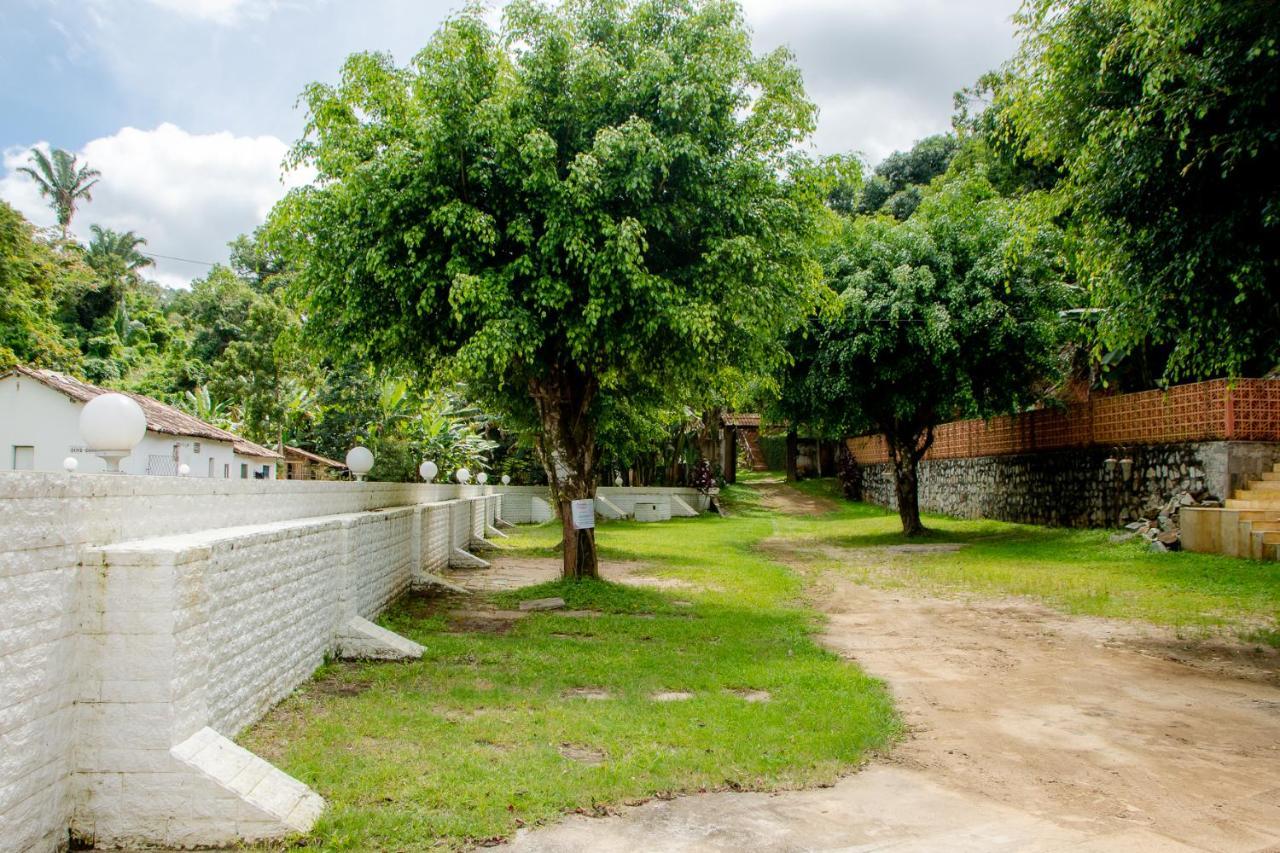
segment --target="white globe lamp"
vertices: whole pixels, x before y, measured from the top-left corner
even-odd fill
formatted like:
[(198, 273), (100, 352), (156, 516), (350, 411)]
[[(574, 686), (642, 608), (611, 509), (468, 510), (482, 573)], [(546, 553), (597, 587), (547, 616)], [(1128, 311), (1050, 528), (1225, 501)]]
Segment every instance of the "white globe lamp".
[(75, 472), (78, 467), (78, 460), (73, 457), (68, 457), (63, 460), (62, 466), (66, 472), (71, 473)]
[(511, 478), (509, 474), (503, 474), (500, 479), (503, 486), (508, 486), (511, 482)]
[(480, 471), (476, 476), (476, 481), (481, 485), (485, 485), (488, 480), (488, 475), (485, 471)]
[(357, 445), (348, 451), (345, 458), (346, 466), (357, 481), (363, 481), (373, 467), (374, 461), (374, 454), (366, 447)]
[(91, 399), (80, 413), (79, 424), (80, 431), (89, 451), (103, 459), (108, 472), (119, 473), (119, 462), (129, 455), (145, 436), (147, 428), (146, 417), (138, 403), (128, 396), (117, 393), (106, 393)]
[(419, 465), (419, 474), (425, 482), (432, 482), (438, 473), (438, 467), (433, 461), (425, 460)]
[(471, 478), (471, 473), (467, 468), (463, 467), (456, 470), (455, 477), (458, 483), (465, 484), (469, 482)]
[(189, 465), (185, 463), (181, 463), (178, 468), (178, 475), (184, 477), (189, 476), (191, 470)]

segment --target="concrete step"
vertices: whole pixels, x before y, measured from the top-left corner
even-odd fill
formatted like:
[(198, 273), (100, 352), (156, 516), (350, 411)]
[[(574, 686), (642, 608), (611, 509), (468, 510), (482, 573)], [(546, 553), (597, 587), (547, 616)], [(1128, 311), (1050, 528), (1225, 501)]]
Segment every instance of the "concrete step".
[(1248, 538), (1249, 552), (1246, 556), (1260, 560), (1269, 560), (1274, 559), (1276, 548), (1280, 546), (1280, 532), (1252, 531)]
[(1251, 531), (1274, 532), (1280, 532), (1280, 521), (1262, 520), (1254, 521), (1241, 521), (1242, 524), (1249, 523)]
[(1280, 478), (1273, 480), (1251, 480), (1247, 489), (1257, 491), (1265, 491), (1280, 492)]
[(1263, 472), (1260, 476), (1261, 480), (1266, 481), (1280, 481), (1280, 472), (1270, 471), (1272, 472)]
[(1280, 493), (1250, 490), (1238, 490), (1233, 497), (1226, 502), (1226, 506), (1230, 508), (1253, 509), (1271, 509), (1280, 510)]

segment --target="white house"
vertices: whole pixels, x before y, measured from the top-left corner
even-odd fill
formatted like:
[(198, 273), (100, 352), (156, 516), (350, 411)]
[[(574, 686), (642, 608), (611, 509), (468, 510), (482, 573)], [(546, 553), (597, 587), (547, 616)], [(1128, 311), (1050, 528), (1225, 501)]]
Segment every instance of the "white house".
[[(79, 416), (86, 402), (109, 391), (51, 370), (19, 366), (0, 376), (0, 470), (62, 471), (64, 459), (70, 456), (78, 460), (80, 472), (105, 471), (105, 463), (86, 449), (79, 430)], [(147, 421), (146, 437), (119, 466), (123, 473), (177, 476), (181, 464), (189, 465), (189, 476), (231, 479), (274, 478), (279, 454), (146, 396), (127, 394), (141, 406)]]

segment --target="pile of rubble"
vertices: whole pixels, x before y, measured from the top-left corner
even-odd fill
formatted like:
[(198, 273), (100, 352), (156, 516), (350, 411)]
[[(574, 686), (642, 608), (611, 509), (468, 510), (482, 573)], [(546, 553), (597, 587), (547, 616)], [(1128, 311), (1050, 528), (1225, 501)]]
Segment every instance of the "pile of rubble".
[(1184, 491), (1174, 496), (1165, 504), (1153, 506), (1149, 511), (1149, 516), (1125, 525), (1125, 532), (1111, 536), (1113, 542), (1123, 542), (1140, 537), (1148, 542), (1151, 550), (1157, 552), (1176, 551), (1181, 549), (1181, 535), (1179, 519), (1180, 511), (1183, 507), (1222, 507), (1222, 501), (1206, 492), (1194, 493)]

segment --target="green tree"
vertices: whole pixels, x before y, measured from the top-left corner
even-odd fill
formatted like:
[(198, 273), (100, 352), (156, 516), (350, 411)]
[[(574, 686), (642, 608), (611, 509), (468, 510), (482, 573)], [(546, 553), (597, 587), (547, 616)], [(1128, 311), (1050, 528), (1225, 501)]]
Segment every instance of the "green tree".
[(899, 219), (907, 219), (914, 211), (922, 199), (921, 188), (945, 172), (960, 147), (960, 141), (952, 134), (940, 134), (924, 138), (916, 143), (911, 150), (894, 152), (877, 165), (862, 191), (857, 211), (861, 213), (887, 212)]
[(564, 526), (564, 573), (568, 578), (597, 575), (594, 536), (572, 529), (568, 501), (593, 497), (598, 473), (600, 408), (609, 397), (659, 397), (663, 388), (688, 387), (728, 364), (752, 364), (777, 355), (779, 334), (807, 313), (818, 276), (806, 244), (818, 193), (792, 152), (813, 128), (815, 111), (786, 50), (756, 57), (738, 4), (727, 0), (581, 0), (554, 7), (518, 0), (505, 8), (502, 32), (492, 32), (478, 7), (446, 23), (407, 68), (396, 68), (385, 54), (351, 56), (336, 87), (316, 83), (307, 89), (308, 129), (294, 156), (315, 166), (320, 180), (289, 197), (274, 213), (275, 230), (298, 269), (298, 286), (315, 330), (333, 345), (381, 362), (447, 368), (511, 426), (536, 430)]
[(989, 417), (1033, 401), (1036, 382), (1052, 370), (1057, 333), (1059, 238), (1054, 229), (1040, 226), (1013, 201), (998, 196), (981, 171), (950, 178), (928, 196), (909, 220), (899, 223), (888, 217), (865, 217), (852, 221), (827, 261), (829, 281), (840, 298), (816, 324), (809, 370), (791, 378), (790, 396), (827, 409), (812, 411), (812, 418), (855, 434), (877, 431), (886, 437), (895, 475), (898, 509), (906, 536), (923, 533), (918, 506), (918, 462), (931, 445), (936, 424), (958, 417)]
[(45, 241), (39, 238), (35, 228), (20, 214), (6, 203), (0, 201), (0, 371), (18, 362), (78, 373), (81, 365), (81, 355), (74, 338), (66, 334), (57, 320), (59, 302), (65, 292), (87, 285), (92, 279), (92, 273), (75, 254), (57, 252)]
[(1103, 313), (1099, 323), (1102, 345), (1116, 351), (1148, 344), (1167, 347), (1170, 354), (1164, 373), (1167, 379), (1263, 372), (1280, 361), (1280, 181), (1280, 13), (1266, 0), (1029, 0), (1017, 17), (1023, 42), (995, 94), (1008, 137), (1030, 161), (1063, 172), (1056, 199), (1072, 223), (1082, 275)]
[(94, 224), (90, 226), (92, 236), (86, 252), (86, 262), (102, 277), (120, 280), (125, 279), (145, 268), (154, 264), (153, 260), (141, 252), (139, 247), (146, 245), (147, 241), (132, 231), (120, 232)]
[(76, 157), (61, 149), (54, 149), (51, 156), (36, 148), (32, 148), (29, 160), (33, 165), (20, 167), (17, 171), (26, 174), (35, 182), (42, 196), (48, 199), (50, 207), (54, 212), (64, 241), (67, 237), (69, 227), (80, 201), (92, 201), (91, 193), (101, 176), (101, 172), (86, 165), (79, 167)]

